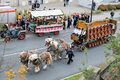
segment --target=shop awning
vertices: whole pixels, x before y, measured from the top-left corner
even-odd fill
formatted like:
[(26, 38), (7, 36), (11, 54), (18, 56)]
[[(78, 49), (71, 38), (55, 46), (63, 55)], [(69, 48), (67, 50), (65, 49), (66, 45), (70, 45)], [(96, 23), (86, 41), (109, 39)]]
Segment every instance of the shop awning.
[(16, 12), (16, 9), (9, 6), (0, 6), (0, 13), (5, 13), (12, 12)]

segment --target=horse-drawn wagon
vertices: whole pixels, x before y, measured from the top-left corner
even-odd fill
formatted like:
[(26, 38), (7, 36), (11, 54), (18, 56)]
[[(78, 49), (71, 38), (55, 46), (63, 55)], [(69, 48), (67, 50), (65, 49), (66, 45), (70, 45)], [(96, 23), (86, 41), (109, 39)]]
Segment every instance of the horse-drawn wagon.
[(105, 19), (107, 20), (100, 21), (96, 21), (91, 23), (87, 23), (82, 21), (78, 21), (77, 24), (76, 28), (75, 28), (73, 33), (71, 34), (71, 38), (73, 41), (72, 46), (73, 44), (73, 48), (75, 46), (79, 47), (82, 52), (86, 47), (90, 48), (91, 47), (97, 46), (103, 44), (107, 42), (112, 38), (116, 31), (117, 25), (117, 21), (115, 20), (109, 19)]
[(59, 34), (59, 30), (60, 32), (63, 28), (63, 22), (62, 24), (63, 20), (63, 16), (64, 18), (63, 14), (64, 15), (62, 11), (60, 10), (44, 10), (40, 11), (31, 11), (32, 19), (31, 23), (30, 24), (30, 29), (34, 31), (34, 33), (38, 34), (40, 36), (44, 36), (45, 33), (49, 33), (53, 32), (55, 34), (53, 35), (58, 35)]

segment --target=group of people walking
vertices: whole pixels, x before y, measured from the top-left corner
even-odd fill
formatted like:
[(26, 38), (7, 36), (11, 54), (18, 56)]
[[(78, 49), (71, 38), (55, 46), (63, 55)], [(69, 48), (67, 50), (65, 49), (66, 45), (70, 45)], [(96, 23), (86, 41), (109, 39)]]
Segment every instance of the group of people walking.
[(84, 21), (88, 23), (90, 22), (90, 15), (85, 13), (81, 14), (77, 14), (70, 16), (67, 17), (69, 18), (65, 18), (63, 22), (64, 28), (63, 28), (65, 31), (65, 28), (70, 28), (72, 26), (75, 28), (77, 24), (78, 21), (80, 20)]
[(22, 27), (23, 30), (26, 30), (28, 28), (30, 20), (31, 20), (31, 15), (29, 13), (26, 17), (26, 15), (22, 15), (20, 12), (17, 17), (17, 19), (16, 23), (18, 27)]

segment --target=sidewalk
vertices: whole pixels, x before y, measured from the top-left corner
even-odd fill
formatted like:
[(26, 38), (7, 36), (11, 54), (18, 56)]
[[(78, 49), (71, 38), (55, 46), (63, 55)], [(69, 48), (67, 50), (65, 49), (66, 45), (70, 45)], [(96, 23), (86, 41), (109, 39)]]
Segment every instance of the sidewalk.
[[(103, 12), (99, 14), (93, 15), (93, 21), (100, 20), (102, 20), (106, 18), (110, 18), (110, 11), (106, 11), (108, 12)], [(116, 10), (115, 12), (114, 19), (120, 19), (120, 10)]]
[[(78, 13), (91, 13), (91, 10), (90, 9), (79, 5), (78, 1), (76, 0), (75, 0), (71, 3), (69, 4), (71, 5), (64, 7), (63, 5), (64, 3), (60, 1), (55, 2), (46, 4), (42, 4), (39, 9), (36, 10), (43, 10), (44, 7), (46, 7), (46, 11), (48, 9), (55, 9), (53, 8), (57, 9), (61, 9), (64, 13), (65, 15), (69, 15), (75, 13), (75, 12)], [(102, 20), (106, 18), (106, 17), (110, 18), (110, 11), (106, 11), (108, 12), (103, 12), (99, 14), (93, 14), (93, 21), (100, 20)], [(116, 11), (115, 12), (114, 18), (120, 18), (120, 10), (118, 10)], [(25, 6), (27, 7), (24, 7), (24, 9), (30, 9), (30, 6)], [(19, 7), (19, 9), (23, 10), (23, 8), (23, 7)]]

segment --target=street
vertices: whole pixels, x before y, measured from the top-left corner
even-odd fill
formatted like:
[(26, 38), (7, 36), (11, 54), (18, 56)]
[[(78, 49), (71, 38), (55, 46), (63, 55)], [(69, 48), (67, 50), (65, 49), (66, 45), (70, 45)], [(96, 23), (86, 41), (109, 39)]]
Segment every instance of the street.
[[(0, 80), (5, 80), (6, 77), (5, 72), (11, 70), (18, 72), (18, 68), (19, 68), (21, 64), (19, 58), (19, 56), (20, 52), (25, 51), (37, 50), (41, 52), (46, 50), (45, 43), (45, 38), (49, 37), (47, 36), (50, 35), (52, 38), (57, 39), (63, 39), (67, 42), (71, 44), (72, 42), (71, 38), (70, 37), (74, 29), (72, 26), (70, 29), (62, 30), (59, 35), (55, 35), (47, 34), (43, 37), (38, 37), (36, 34), (28, 33), (25, 40), (21, 40), (13, 39), (9, 42), (8, 43), (4, 43), (0, 38), (0, 66), (1, 64), (0, 71)], [(56, 61), (54, 61), (52, 65), (48, 66), (48, 69), (46, 70), (40, 69), (42, 70), (38, 73), (36, 73), (35, 74), (33, 65), (31, 65), (31, 69), (28, 73), (27, 76), (27, 80), (59, 80), (66, 77), (71, 75), (72, 74), (82, 71), (82, 70), (85, 66), (83, 64), (86, 60), (86, 55), (78, 50), (74, 50), (75, 57), (72, 59), (74, 60), (72, 64), (68, 65), (67, 64), (68, 59), (64, 59)], [(78, 0), (75, 0), (69, 5), (65, 7), (64, 8), (64, 3), (60, 1), (56, 1), (55, 3), (42, 4), (37, 10), (43, 10), (44, 7), (46, 7), (46, 10), (51, 9), (61, 9), (67, 17), (74, 13), (90, 13), (90, 9), (82, 6), (79, 4)], [(103, 52), (106, 50), (106, 49), (104, 45), (99, 45), (101, 46), (98, 46), (91, 48), (88, 49), (87, 62), (86, 64), (89, 65), (98, 66), (103, 63), (104, 63), (106, 59), (105, 58), (106, 53)], [(105, 11), (107, 12), (102, 12), (98, 14), (93, 14), (93, 18), (92, 16), (93, 21), (102, 20), (103, 20), (107, 17), (108, 18), (110, 18), (110, 11)], [(116, 19), (120, 18), (120, 10), (116, 10), (115, 12), (114, 19)], [(22, 11), (23, 10), (28, 10), (32, 6), (25, 6), (24, 9), (23, 8), (23, 7), (18, 6), (17, 9)], [(120, 32), (120, 21), (117, 26), (117, 31), (116, 33)], [(85, 5), (84, 3), (83, 5)]]
[[(6, 44), (5, 48), (5, 52), (3, 55), (4, 43), (0, 43), (0, 51), (1, 49), (0, 55), (3, 56), (4, 54), (4, 58), (2, 63), (2, 67), (3, 71), (1, 69), (0, 76), (0, 80), (5, 80), (6, 77), (4, 72), (9, 70), (11, 69), (15, 71), (17, 71), (19, 66), (22, 64), (19, 61), (19, 54), (20, 52), (25, 50), (26, 51), (37, 49), (41, 51), (44, 51), (46, 49), (44, 40), (45, 40), (46, 36), (47, 37), (49, 36), (47, 35), (43, 37), (39, 37), (34, 34), (27, 34), (27, 38), (24, 40), (20, 41), (18, 40), (14, 40)], [(64, 59), (56, 61), (50, 66), (49, 66), (47, 70), (42, 70), (38, 73), (35, 73), (32, 67), (32, 70), (28, 72), (27, 79), (28, 80), (58, 80), (65, 77), (70, 75), (81, 71), (81, 68), (82, 70), (84, 66), (81, 64), (86, 61), (85, 57), (86, 57), (84, 53), (80, 52), (77, 50), (75, 50), (74, 53), (75, 55), (73, 64), (67, 65), (67, 59)], [(90, 48), (88, 51), (88, 64), (91, 65), (97, 66), (102, 63), (105, 62), (105, 52), (104, 54), (105, 49), (104, 45), (100, 45), (102, 46), (93, 47), (95, 48)], [(63, 38), (64, 39), (69, 43), (71, 43), (72, 42), (70, 38), (70, 36), (73, 30), (73, 28), (70, 29), (62, 30), (58, 36), (50, 36), (53, 37), (55, 39)], [(118, 24), (118, 32), (120, 28), (119, 29), (120, 24)]]

